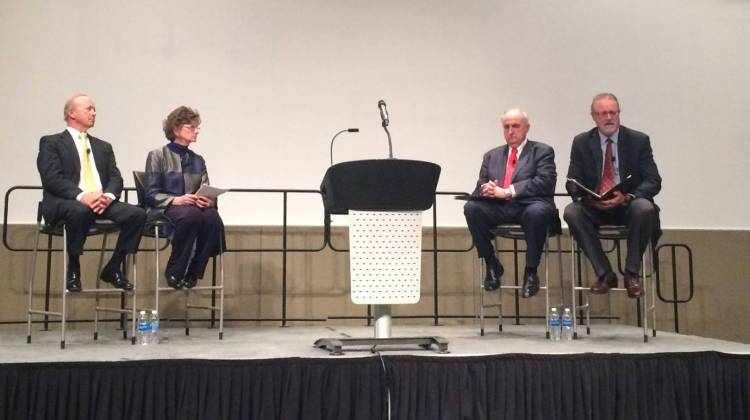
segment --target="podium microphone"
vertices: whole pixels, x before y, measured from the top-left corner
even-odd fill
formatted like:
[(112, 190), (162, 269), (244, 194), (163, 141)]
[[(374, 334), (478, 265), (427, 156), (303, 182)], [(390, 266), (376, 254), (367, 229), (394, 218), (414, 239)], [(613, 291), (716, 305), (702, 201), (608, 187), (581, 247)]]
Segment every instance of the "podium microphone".
[(380, 111), (380, 114), (382, 122), (382, 126), (386, 133), (388, 137), (389, 155), (390, 160), (393, 158), (391, 137), (390, 133), (387, 127), (389, 124), (389, 119), (388, 115), (385, 101), (381, 99), (378, 103), (378, 107)]
[(330, 146), (330, 163), (331, 167), (333, 162), (332, 158), (332, 154), (333, 146), (335, 139), (341, 134), (345, 132), (350, 132), (354, 133), (359, 132), (359, 128), (349, 128), (340, 131), (334, 135), (331, 141)]
[(379, 109), (383, 127), (385, 127), (389, 125), (389, 119), (385, 101), (381, 99), (378, 103), (378, 107)]

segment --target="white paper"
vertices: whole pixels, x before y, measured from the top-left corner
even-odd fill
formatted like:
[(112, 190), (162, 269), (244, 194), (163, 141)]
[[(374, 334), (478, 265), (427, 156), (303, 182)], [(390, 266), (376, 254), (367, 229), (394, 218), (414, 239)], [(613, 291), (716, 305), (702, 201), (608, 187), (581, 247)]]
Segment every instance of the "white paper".
[(203, 184), (195, 194), (199, 196), (203, 196), (215, 199), (220, 195), (228, 191), (227, 190), (219, 188), (214, 187), (207, 184)]

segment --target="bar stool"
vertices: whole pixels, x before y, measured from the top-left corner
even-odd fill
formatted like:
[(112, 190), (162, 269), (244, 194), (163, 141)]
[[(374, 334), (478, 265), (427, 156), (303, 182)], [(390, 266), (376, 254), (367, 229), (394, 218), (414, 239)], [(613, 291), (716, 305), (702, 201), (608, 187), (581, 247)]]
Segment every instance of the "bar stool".
[[(644, 295), (638, 298), (640, 309), (639, 314), (643, 328), (643, 334), (644, 342), (648, 342), (648, 318), (651, 314), (652, 326), (652, 335), (656, 337), (656, 283), (654, 279), (654, 269), (653, 244), (650, 242), (642, 258), (640, 274)], [(572, 277), (571, 292), (573, 313), (583, 310), (587, 336), (590, 335), (590, 303), (589, 299), (590, 287), (581, 285), (581, 277), (576, 260), (576, 255), (581, 252), (575, 239), (571, 234)], [(603, 225), (598, 228), (597, 236), (599, 240), (609, 240), (615, 242), (615, 247), (619, 248), (619, 241), (628, 239), (629, 231), (628, 227), (623, 225)], [(573, 315), (573, 338), (578, 340), (577, 323), (577, 316)], [(577, 292), (583, 292), (583, 302), (578, 306), (576, 297)], [(610, 291), (627, 292), (625, 288), (609, 288)], [(578, 285), (575, 284), (578, 279)]]
[[(556, 216), (553, 225), (549, 230), (545, 240), (544, 255), (544, 282), (540, 286), (540, 290), (544, 290), (545, 300), (545, 335), (548, 340), (550, 338), (549, 323), (549, 312), (550, 308), (549, 291), (549, 237), (555, 237), (557, 242), (559, 270), (559, 285), (561, 292), (561, 301), (559, 306), (563, 307), (562, 296), (563, 284), (561, 242), (561, 227), (559, 216)], [(498, 296), (497, 303), (485, 303), (485, 290), (483, 282), (485, 266), (480, 260), (480, 335), (484, 337), (485, 329), (485, 309), (496, 307), (498, 308), (498, 328), (499, 332), (503, 332), (502, 290), (520, 290), (523, 286), (502, 284), (498, 289)], [(490, 232), (495, 236), (495, 249), (498, 250), (498, 238), (510, 239), (514, 241), (514, 271), (517, 279), (518, 271), (518, 251), (517, 242), (520, 240), (525, 240), (525, 235), (521, 224), (500, 224)]]
[[(197, 286), (190, 289), (185, 288), (181, 290), (184, 294), (185, 298), (184, 314), (185, 318), (185, 336), (190, 334), (190, 314), (189, 309), (201, 309), (210, 311), (213, 317), (218, 310), (219, 316), (219, 339), (223, 340), (224, 302), (224, 279), (223, 248), (218, 256), (212, 257), (215, 265), (218, 257), (219, 273), (219, 283), (216, 285), (216, 277), (214, 272), (211, 286)], [(146, 176), (144, 171), (133, 171), (134, 179), (139, 206), (147, 211), (147, 219), (143, 235), (154, 239), (155, 269), (154, 275), (155, 281), (155, 309), (159, 311), (160, 292), (180, 292), (171, 287), (161, 285), (160, 255), (159, 242), (161, 238), (168, 240), (164, 232), (165, 227), (171, 223), (161, 210), (148, 208), (145, 202), (145, 190)], [(212, 294), (212, 305), (190, 304), (191, 291), (205, 291), (210, 290)], [(219, 304), (215, 306), (215, 295), (218, 291), (219, 297)]]
[[(36, 234), (32, 258), (32, 264), (28, 286), (27, 333), (27, 343), (31, 343), (32, 319), (34, 315), (57, 316), (61, 318), (61, 349), (65, 349), (66, 343), (67, 299), (69, 294), (77, 295), (90, 294), (95, 294), (94, 331), (94, 340), (98, 339), (99, 312), (110, 312), (131, 315), (131, 343), (135, 344), (135, 330), (137, 279), (135, 263), (135, 257), (131, 255), (131, 265), (125, 265), (131, 267), (133, 289), (129, 291), (113, 288), (102, 288), (99, 277), (103, 264), (104, 255), (106, 248), (108, 235), (119, 231), (118, 226), (107, 220), (96, 220), (87, 233), (87, 237), (102, 235), (102, 243), (99, 255), (99, 261), (96, 276), (96, 286), (91, 289), (84, 288), (79, 292), (72, 293), (67, 290), (67, 265), (68, 261), (67, 236), (64, 223), (53, 225), (48, 224), (42, 220), (41, 201), (38, 205)], [(49, 237), (47, 252), (51, 252), (51, 237), (61, 237), (63, 242), (62, 257), (63, 269), (62, 274), (61, 311), (51, 311), (46, 307), (42, 309), (34, 309), (33, 304), (33, 288), (40, 237), (43, 233)], [(131, 296), (131, 308), (117, 308), (100, 306), (100, 298), (101, 294), (117, 294), (123, 296)], [(127, 328), (123, 328), (123, 339), (127, 339)]]

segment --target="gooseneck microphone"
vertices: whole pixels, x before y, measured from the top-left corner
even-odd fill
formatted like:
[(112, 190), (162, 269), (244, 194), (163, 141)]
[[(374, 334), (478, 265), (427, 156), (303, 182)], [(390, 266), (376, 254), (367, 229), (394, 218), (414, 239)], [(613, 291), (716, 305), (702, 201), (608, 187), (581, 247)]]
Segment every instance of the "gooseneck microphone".
[(378, 107), (379, 109), (383, 127), (387, 127), (389, 124), (389, 119), (385, 101), (381, 99), (378, 103)]
[(389, 119), (385, 101), (381, 99), (378, 103), (378, 107), (380, 111), (380, 114), (382, 122), (382, 126), (386, 133), (388, 138), (389, 154), (389, 158), (393, 159), (391, 135), (388, 129)]
[(341, 134), (345, 132), (350, 132), (354, 133), (359, 132), (359, 128), (350, 128), (339, 131), (335, 134), (332, 139), (330, 145), (330, 165), (332, 166), (333, 159), (332, 158), (333, 145), (336, 138)]

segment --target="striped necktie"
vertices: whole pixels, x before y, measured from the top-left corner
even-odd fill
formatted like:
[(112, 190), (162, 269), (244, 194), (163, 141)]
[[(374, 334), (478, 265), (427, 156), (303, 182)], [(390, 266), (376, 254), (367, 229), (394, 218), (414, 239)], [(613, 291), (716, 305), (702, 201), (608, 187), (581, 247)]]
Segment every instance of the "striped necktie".
[(82, 132), (78, 135), (81, 142), (83, 152), (82, 155), (83, 157), (81, 162), (83, 187), (84, 192), (92, 192), (96, 190), (96, 186), (93, 174), (92, 166), (90, 157), (91, 153), (90, 149), (87, 144), (86, 133)]

